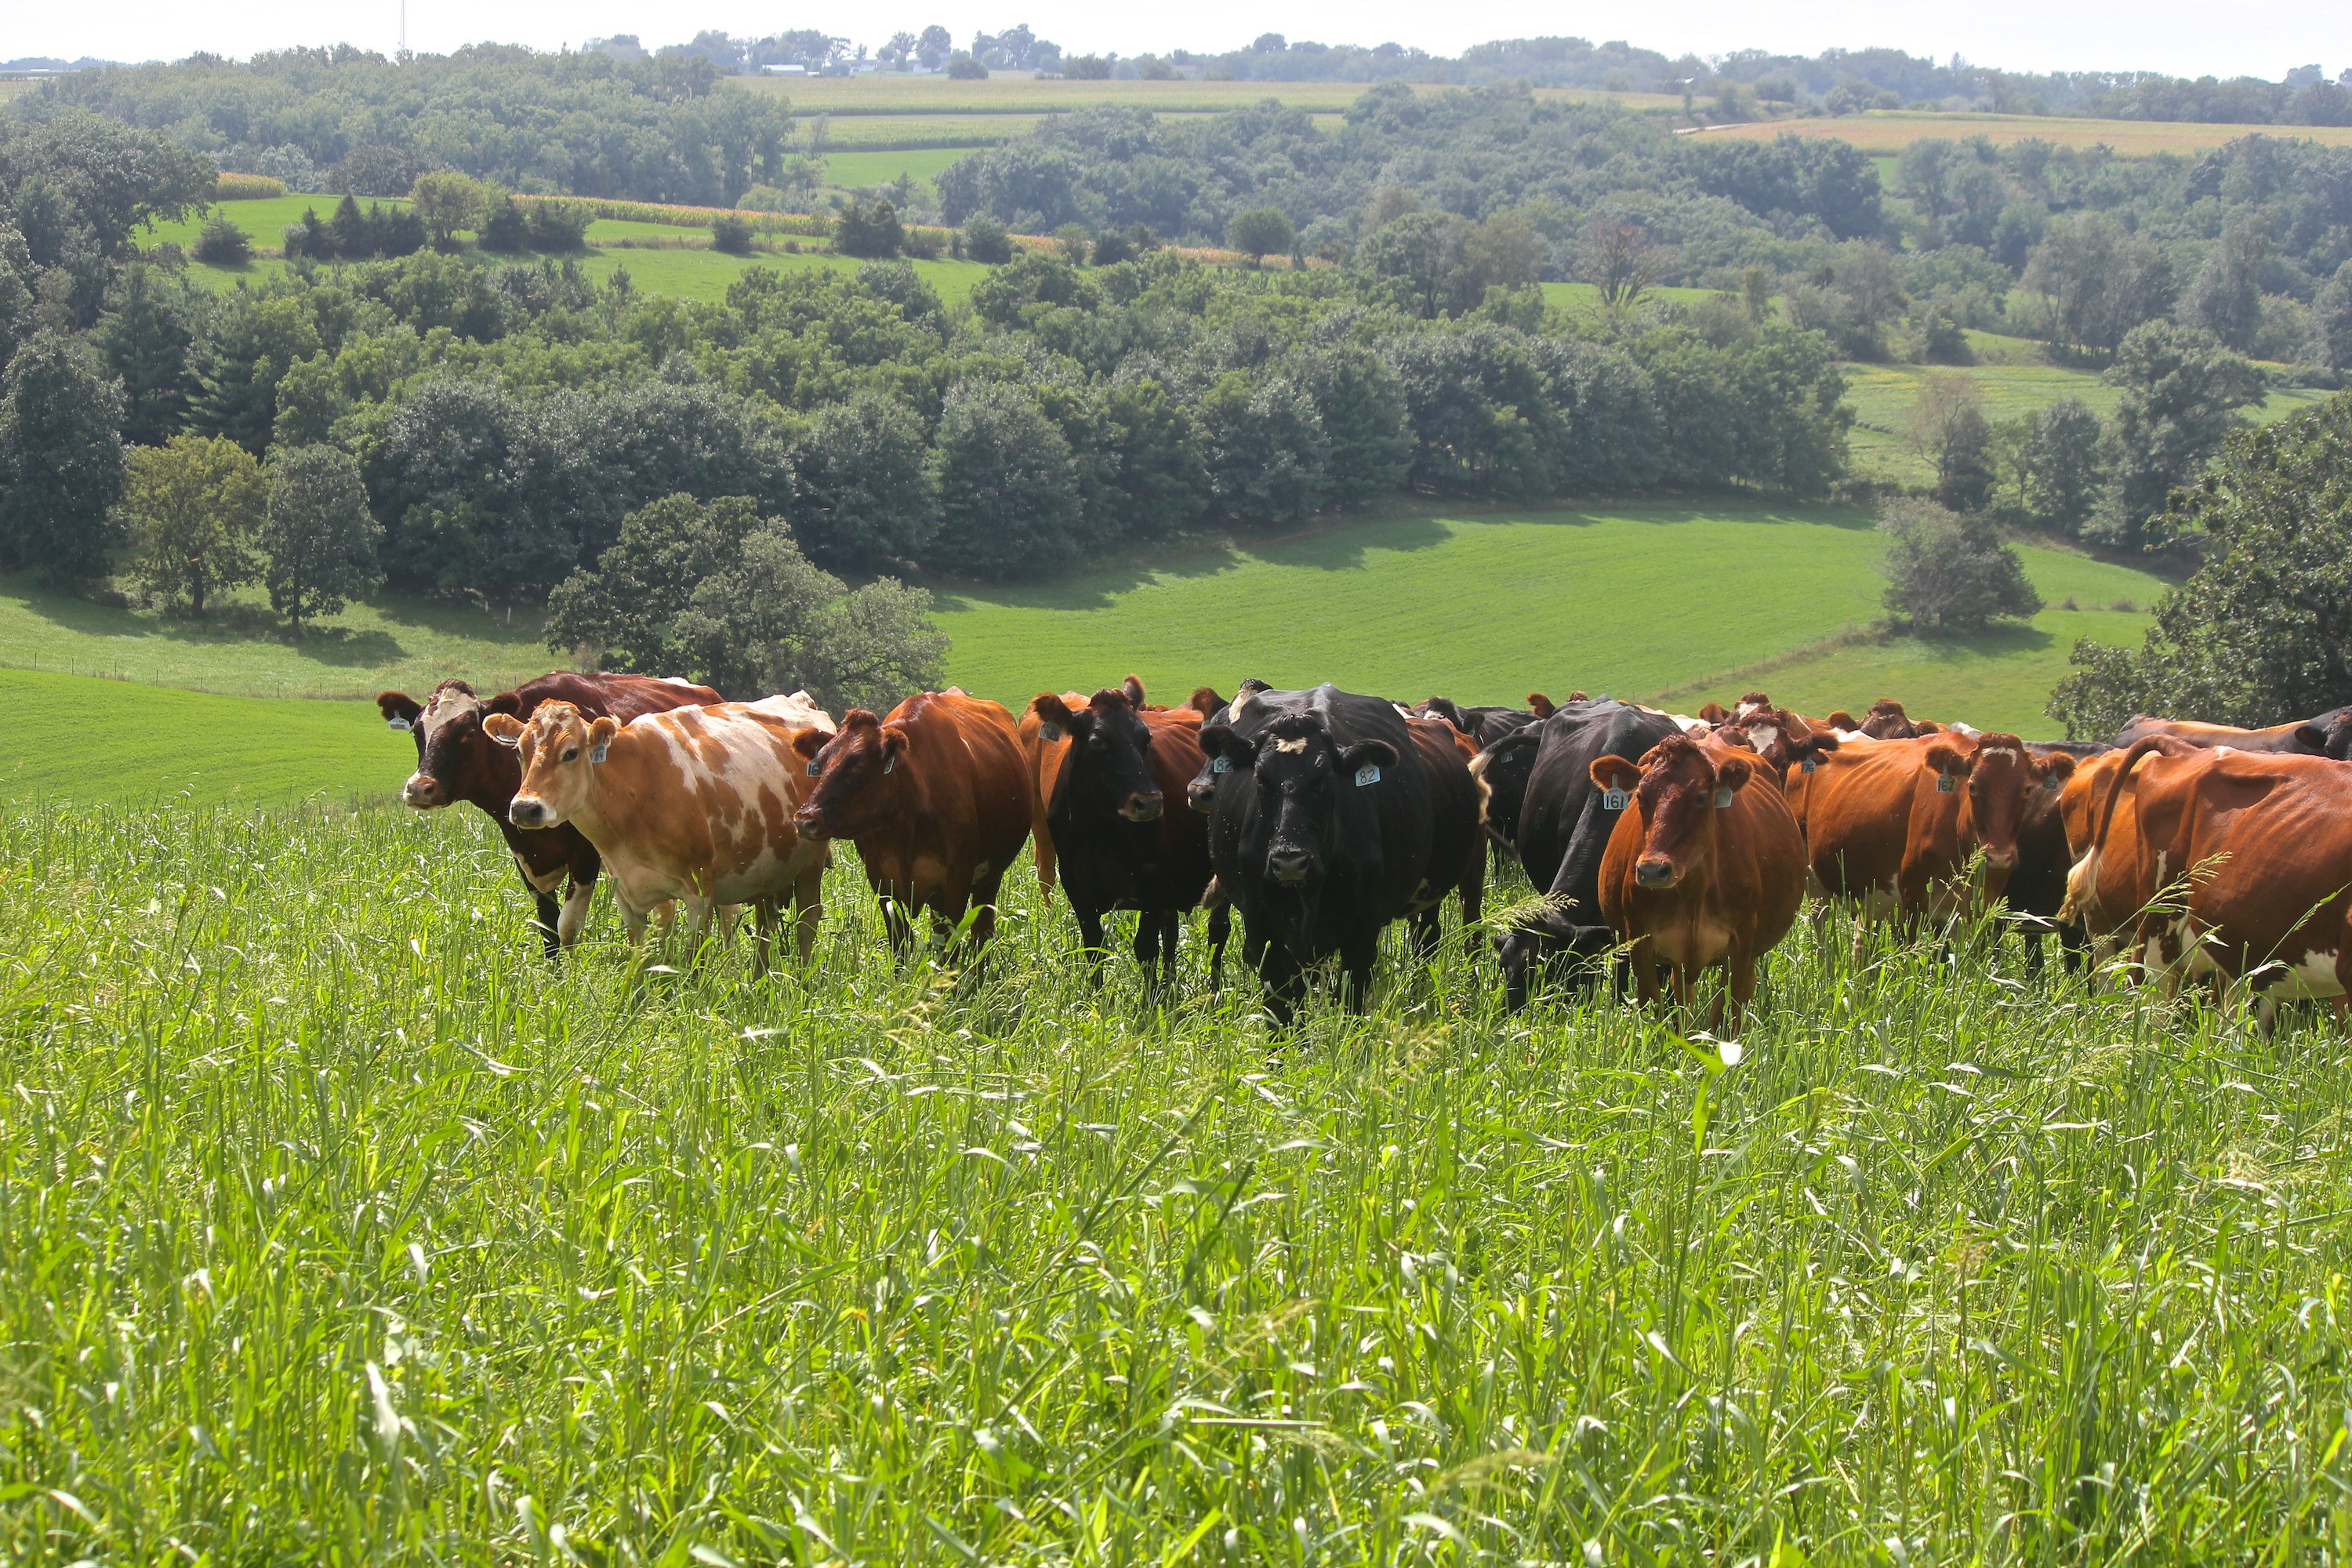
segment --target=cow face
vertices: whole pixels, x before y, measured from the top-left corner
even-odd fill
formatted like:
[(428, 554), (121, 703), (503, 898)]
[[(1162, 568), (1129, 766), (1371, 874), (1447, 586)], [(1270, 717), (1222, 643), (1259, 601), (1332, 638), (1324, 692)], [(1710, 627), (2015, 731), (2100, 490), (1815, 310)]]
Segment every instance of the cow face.
[(1729, 733), (1741, 735), (1774, 772), (1784, 779), (1791, 767), (1808, 772), (1824, 755), (1838, 749), (1841, 742), (1832, 731), (1813, 729), (1801, 717), (1786, 710), (1761, 706), (1750, 707), (1748, 699), (1743, 699), (1741, 712)]
[(1243, 837), (1242, 858), (1270, 887), (1296, 896), (1310, 910), (1328, 876), (1339, 837), (1340, 792), (1377, 783), (1375, 771), (1394, 768), (1400, 759), (1393, 746), (1377, 738), (1340, 747), (1318, 717), (1294, 714), (1276, 721), (1255, 738), (1250, 769), (1255, 807)]
[(485, 721), (495, 715), (516, 716), (520, 702), (510, 690), (483, 700), (462, 679), (443, 681), (421, 706), (397, 691), (380, 694), (378, 703), (389, 724), (408, 729), (417, 745), (418, 767), (402, 788), (403, 802), (416, 810), (433, 810), (468, 799), (502, 804), (519, 784), (520, 774), (513, 754), (492, 744), (484, 732)]
[(518, 828), (549, 829), (569, 820), (586, 802), (593, 788), (593, 770), (604, 761), (605, 750), (620, 727), (609, 715), (590, 720), (570, 702), (543, 702), (528, 722), (507, 713), (493, 713), (480, 720), (483, 731), (496, 744), (517, 749), (522, 777), (507, 814)]
[(871, 710), (853, 709), (845, 715), (837, 733), (830, 736), (813, 729), (795, 735), (793, 747), (804, 760), (814, 782), (803, 803), (794, 814), (795, 829), (804, 837), (817, 842), (835, 837), (854, 838), (872, 826), (894, 818), (911, 775), (902, 765), (909, 741), (904, 726), (885, 723)]
[(1152, 734), (1127, 691), (1098, 689), (1086, 707), (1073, 710), (1056, 696), (1042, 695), (1031, 705), (1043, 724), (1059, 728), (1073, 743), (1054, 805), (1066, 806), (1073, 817), (1098, 821), (1115, 817), (1135, 824), (1156, 823), (1163, 814), (1164, 799), (1148, 761)]
[(2337, 761), (2352, 760), (2352, 709), (2345, 709), (2296, 727), (2293, 736), (2296, 749), (2309, 754), (2324, 756)]
[(1590, 770), (1593, 782), (1602, 789), (1623, 788), (1631, 775), (1639, 774), (1635, 789), (1644, 832), (1643, 847), (1635, 866), (1635, 882), (1644, 889), (1664, 890), (1676, 887), (1712, 863), (1715, 816), (1755, 775), (1756, 764), (1744, 755), (1710, 759), (1704, 748), (1685, 737), (1669, 737), (1646, 753), (1638, 768), (1615, 755), (1596, 760)]
[(2036, 788), (2061, 786), (2073, 771), (2074, 759), (2062, 752), (2044, 758), (2034, 758), (2015, 735), (1999, 733), (1978, 736), (1973, 751), (1964, 753), (1953, 742), (1938, 742), (1928, 749), (1927, 760), (1938, 775), (1963, 777), (1972, 834), (1991, 866), (2004, 872), (2017, 864), (2019, 839)]
[(1922, 731), (1908, 718), (1901, 703), (1892, 699), (1882, 699), (1873, 704), (1868, 715), (1860, 724), (1860, 731), (1870, 738), (1883, 740), (1916, 738)]

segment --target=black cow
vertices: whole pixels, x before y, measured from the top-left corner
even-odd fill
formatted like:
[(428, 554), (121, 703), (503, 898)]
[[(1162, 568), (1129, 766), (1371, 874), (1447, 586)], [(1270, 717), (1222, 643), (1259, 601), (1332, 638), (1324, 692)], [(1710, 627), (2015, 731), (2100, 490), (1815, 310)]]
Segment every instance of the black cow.
[(1614, 941), (1599, 903), (1599, 879), (1604, 849), (1630, 797), (1614, 799), (1591, 778), (1591, 763), (1608, 754), (1637, 761), (1660, 741), (1683, 732), (1674, 720), (1663, 713), (1603, 698), (1560, 706), (1550, 719), (1506, 740), (1505, 747), (1534, 749), (1517, 837), (1517, 851), (1534, 886), (1546, 891), (1550, 907), (1496, 938), (1505, 973), (1508, 1004), (1515, 1009), (1525, 1006), (1531, 986), (1531, 973), (1552, 955), (1570, 955), (1589, 976), (1592, 962), (1612, 950)]
[[(1204, 762), (1196, 736), (1200, 718), (1193, 710), (1139, 710), (1125, 690), (1103, 689), (1084, 707), (1072, 710), (1055, 695), (1040, 695), (1031, 706), (1043, 722), (1058, 726), (1072, 742), (1044, 815), (1058, 859), (1059, 879), (1097, 971), (1104, 946), (1103, 915), (1115, 909), (1140, 911), (1133, 951), (1149, 981), (1173, 977), (1181, 913), (1200, 903), (1212, 879), (1206, 821), (1191, 809), (1168, 809), (1168, 795), (1184, 788)], [(1208, 932), (1212, 974), (1217, 973), (1230, 932), (1231, 908), (1221, 901), (1212, 909)]]
[(1276, 693), (1253, 683), (1199, 737), (1206, 756), (1211, 857), (1221, 889), (1242, 910), (1246, 953), (1257, 968), (1276, 1025), (1287, 1026), (1304, 991), (1305, 969), (1336, 952), (1341, 959), (1348, 1005), (1360, 1009), (1368, 1003), (1381, 931), (1394, 919), (1412, 918), (1417, 949), (1426, 957), (1437, 947), (1443, 899), (1453, 889), (1462, 894), (1465, 922), (1476, 920), (1485, 879), (1479, 789), (1448, 722), (1408, 717), (1384, 700), (1340, 692), (1328, 685), (1307, 693)]
[(1486, 816), (1488, 834), (1495, 845), (1497, 870), (1506, 857), (1516, 857), (1516, 835), (1532, 752), (1506, 747), (1497, 752), (1499, 743), (1538, 723), (1556, 710), (1541, 692), (1529, 693), (1530, 709), (1487, 706), (1463, 707), (1442, 696), (1426, 699), (1416, 710), (1421, 715), (1445, 718), (1489, 755), (1485, 763), (1473, 765), (1490, 790)]
[[(2065, 899), (2067, 879), (2073, 861), (2063, 813), (2063, 778), (2053, 773), (2029, 789), (2017, 833), (2017, 859), (2003, 887), (2002, 903), (2024, 941), (2029, 972), (2039, 973), (2044, 959), (2044, 935), (2053, 930), (2059, 938), (2063, 965), (2070, 973), (2081, 969), (2087, 938), (2080, 923), (2056, 921)], [(2063, 753), (2082, 761), (2113, 749), (2098, 743), (2027, 742), (2027, 751), (2037, 758)]]

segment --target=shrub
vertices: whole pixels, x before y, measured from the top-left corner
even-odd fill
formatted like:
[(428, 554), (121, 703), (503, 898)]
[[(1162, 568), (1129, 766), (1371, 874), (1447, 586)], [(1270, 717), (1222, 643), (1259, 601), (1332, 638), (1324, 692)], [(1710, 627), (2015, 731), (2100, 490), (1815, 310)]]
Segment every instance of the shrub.
[(843, 255), (864, 258), (886, 258), (896, 255), (905, 245), (905, 233), (893, 205), (886, 199), (877, 199), (870, 209), (853, 200), (844, 206), (836, 219), (833, 247)]
[(973, 261), (995, 265), (1010, 262), (1013, 247), (1005, 227), (994, 219), (984, 216), (971, 217), (961, 233), (966, 255)]
[(533, 249), (554, 253), (576, 252), (585, 248), (585, 230), (593, 220), (592, 211), (585, 204), (570, 200), (544, 199), (533, 202), (529, 208), (530, 244)]
[(2027, 618), (2042, 608), (2042, 600), (2026, 579), (2017, 552), (2000, 542), (1987, 520), (1962, 516), (1933, 503), (1902, 500), (1889, 504), (1879, 525), (1890, 542), (1882, 569), (1891, 583), (1885, 598), (1887, 607), (1925, 631), (1981, 629), (1990, 618)]
[(336, 255), (336, 246), (328, 227), (319, 217), (314, 208), (307, 208), (301, 219), (285, 228), (282, 234), (282, 253), (288, 260), (307, 258), (331, 261)]
[(1074, 266), (1083, 266), (1087, 262), (1089, 247), (1088, 236), (1084, 226), (1075, 222), (1059, 226), (1055, 231), (1054, 238), (1063, 257)]
[(1290, 218), (1279, 208), (1270, 206), (1248, 209), (1235, 215), (1228, 224), (1226, 237), (1229, 247), (1249, 257), (1255, 265), (1268, 254), (1286, 254), (1297, 238)]
[(1125, 233), (1114, 229), (1104, 231), (1094, 237), (1091, 247), (1093, 264), (1098, 267), (1105, 267), (1133, 259), (1136, 250), (1134, 243)]
[(710, 226), (715, 249), (731, 255), (748, 255), (752, 247), (753, 232), (749, 223), (742, 219), (730, 216), (722, 216), (712, 220)]
[(988, 79), (990, 74), (986, 67), (969, 54), (960, 53), (950, 59), (946, 73), (952, 80), (972, 80)]
[(194, 254), (198, 261), (215, 266), (241, 266), (252, 259), (251, 239), (242, 228), (226, 216), (215, 215), (205, 222), (195, 243)]
[(530, 242), (530, 227), (527, 218), (509, 195), (503, 192), (492, 190), (486, 196), (485, 214), (478, 232), (480, 247), (488, 251), (509, 254), (519, 253), (528, 248)]

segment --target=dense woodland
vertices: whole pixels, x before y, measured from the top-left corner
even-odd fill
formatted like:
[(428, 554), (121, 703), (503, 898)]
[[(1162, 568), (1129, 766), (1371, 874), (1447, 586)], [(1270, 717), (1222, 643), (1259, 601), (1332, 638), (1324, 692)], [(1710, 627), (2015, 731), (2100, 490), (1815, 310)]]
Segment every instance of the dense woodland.
[[(317, 113), (314, 168), (406, 177), (420, 199), (394, 220), (350, 203), (289, 238), (287, 270), (222, 293), (197, 287), (171, 248), (140, 249), (141, 225), (201, 206), (222, 138), (288, 136), (292, 121), (224, 120), (260, 72), (213, 63), (109, 74), (136, 125), (37, 96), (0, 125), (0, 555), (70, 584), (121, 584), (194, 613), (228, 585), (259, 580), (296, 625), (377, 584), (509, 606), (587, 592), (635, 514), (667, 497), (748, 499), (825, 584), (907, 574), (1013, 579), (1108, 560), (1192, 530), (1264, 534), (1393, 492), (1500, 499), (1731, 488), (1818, 498), (1846, 482), (1843, 360), (1967, 363), (1969, 328), (2034, 336), (2124, 388), (2112, 419), (2069, 401), (1998, 426), (1960, 390), (1931, 388), (1917, 418), (1945, 507), (2134, 549), (2186, 547), (2159, 518), (2274, 376), (2338, 377), (2352, 359), (2352, 153), (2253, 135), (2200, 159), (2127, 162), (2033, 143), (1918, 142), (1885, 190), (1874, 164), (1840, 142), (1673, 139), (1654, 119), (1499, 87), (1433, 97), (1375, 86), (1331, 134), (1275, 103), (1181, 123), (1111, 108), (1074, 113), (943, 174), (939, 197), (970, 255), (1010, 255), (953, 308), (887, 255), (852, 272), (755, 267), (714, 304), (641, 293), (623, 271), (598, 284), (558, 254), (579, 244), (555, 203), (526, 220), (494, 193), (478, 241), (425, 197), (468, 184), (437, 147), (517, 187), (624, 191), (652, 169), (723, 199), (789, 145), (780, 105), (711, 87), (711, 62), (483, 52), (415, 67), (318, 57), (316, 89), (373, 83), (383, 140), (352, 142), (366, 117)], [(492, 132), (483, 71), (527, 78), (592, 157)], [(1224, 238), (1267, 265), (1212, 268), (1161, 247), (1162, 238)], [(1563, 310), (1532, 286), (1562, 276), (1593, 283), (1594, 303)], [(1056, 249), (1005, 251), (1004, 227), (1062, 232)], [(153, 112), (168, 83), (189, 89), (173, 116)], [(705, 110), (773, 114), (765, 131)], [(276, 113), (308, 102), (295, 72)], [(1664, 300), (1668, 281), (1714, 291)]]

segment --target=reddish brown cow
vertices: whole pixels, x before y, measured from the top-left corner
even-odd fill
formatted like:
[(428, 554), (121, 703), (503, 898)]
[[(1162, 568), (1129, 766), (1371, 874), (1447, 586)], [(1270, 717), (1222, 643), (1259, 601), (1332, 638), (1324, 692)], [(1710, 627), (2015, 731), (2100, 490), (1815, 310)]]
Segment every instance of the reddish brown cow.
[[(401, 792), (404, 802), (416, 810), (434, 810), (463, 801), (477, 805), (495, 820), (537, 905), (537, 922), (551, 955), (578, 939), (601, 868), (598, 852), (583, 836), (568, 825), (539, 830), (516, 827), (508, 815), (522, 773), (514, 750), (491, 743), (482, 727), (491, 714), (527, 720), (543, 701), (565, 701), (591, 718), (610, 717), (624, 724), (647, 713), (719, 702), (718, 691), (679, 680), (629, 675), (558, 671), (484, 700), (463, 679), (444, 680), (422, 704), (400, 691), (384, 691), (376, 700), (389, 727), (413, 734), (419, 763)], [(559, 912), (556, 891), (569, 874), (571, 886)]]
[(2158, 735), (2169, 737), (2199, 748), (2225, 747), (2253, 752), (2324, 755), (2345, 761), (2347, 747), (2352, 747), (2352, 706), (2329, 710), (2311, 720), (2253, 729), (2137, 715), (2120, 730), (2114, 743), (2119, 750), (2128, 748), (2144, 739)]
[[(1620, 816), (1604, 852), (1599, 885), (1602, 913), (1624, 943), (1642, 1001), (1655, 1000), (1658, 965), (1669, 966), (1678, 1002), (1687, 1006), (1696, 976), (1708, 967), (1724, 966), (1734, 1023), (1754, 993), (1758, 960), (1786, 934), (1804, 901), (1806, 853), (1793, 814), (1756, 756), (1724, 742), (1674, 735), (1657, 743), (1636, 765), (1612, 754), (1590, 764), (1594, 784), (1633, 793), (1633, 807)], [(1724, 997), (1717, 996), (1714, 1026), (1724, 1025)]]
[(999, 887), (1031, 829), (1031, 786), (1013, 715), (999, 704), (950, 691), (920, 693), (901, 702), (884, 719), (864, 709), (849, 710), (834, 737), (804, 733), (796, 742), (815, 784), (794, 818), (803, 835), (814, 840), (847, 839), (855, 844), (871, 886), (881, 900), (893, 946), (903, 953), (912, 941), (909, 910), (927, 909), (942, 937), (977, 906), (971, 934), (976, 950), (992, 935)]
[[(1867, 919), (1895, 915), (1907, 926), (1924, 916), (1940, 921), (1981, 897), (1997, 898), (2017, 857), (2017, 837), (2029, 790), (2053, 771), (2063, 779), (2074, 769), (2071, 756), (2035, 758), (2013, 734), (1937, 734), (1907, 741), (1849, 741), (1817, 757), (1813, 773), (1791, 772), (1783, 782), (1784, 792), (1809, 844), (1813, 889), (1825, 897), (1855, 902)], [(1987, 867), (1981, 888), (1962, 882), (1976, 849), (1983, 849)]]
[[(1046, 725), (1034, 700), (1018, 717), (1017, 729), (1027, 768), (1033, 800), (1032, 848), (1041, 888), (1050, 892), (1056, 882), (1057, 850), (1045, 818), (1069, 750), (1067, 732), (1045, 733)], [(1188, 714), (1194, 731), (1203, 718), (1222, 706), (1222, 701), (1209, 687), (1197, 688), (1185, 708), (1170, 709), (1149, 704), (1140, 678), (1129, 673), (1119, 688), (1134, 712), (1148, 715), (1163, 713)], [(1061, 692), (1057, 700), (1072, 712), (1086, 707), (1089, 700), (1073, 689)]]
[[(2129, 850), (2135, 864), (2123, 879), (2131, 895), (2146, 894), (2133, 913), (2134, 945), (2143, 962), (2174, 985), (2198, 976), (2247, 988), (2269, 1008), (2281, 999), (2333, 998), (2341, 1011), (2352, 988), (2352, 768), (2326, 758), (2186, 746), (2175, 738), (2155, 735), (2135, 743), (2116, 765), (2087, 852), (2069, 878), (2069, 912), (2108, 896), (2105, 862)], [(2115, 828), (2128, 817), (2136, 843), (2120, 842)]]

